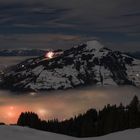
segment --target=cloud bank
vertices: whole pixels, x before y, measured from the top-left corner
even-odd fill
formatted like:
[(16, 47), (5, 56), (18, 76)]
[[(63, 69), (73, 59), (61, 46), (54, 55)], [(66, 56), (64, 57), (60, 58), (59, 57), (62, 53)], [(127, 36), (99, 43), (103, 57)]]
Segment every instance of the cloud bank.
[[(17, 47), (18, 42), (15, 39), (11, 40), (12, 45), (10, 46), (10, 42), (6, 44), (1, 36), (17, 36), (17, 38), (21, 38), (21, 35), (27, 35), (27, 37), (33, 35), (33, 37), (29, 37), (30, 41), (37, 39), (35, 34), (38, 34), (38, 36), (47, 34), (58, 34), (62, 35), (73, 36), (80, 36), (82, 41), (83, 36), (89, 37), (95, 37), (99, 38), (106, 43), (110, 44), (109, 48), (110, 47), (114, 49), (137, 51), (139, 50), (140, 40), (140, 1), (138, 0), (73, 0), (69, 1), (63, 0), (29, 0), (31, 1), (24, 0), (20, 0), (20, 2), (17, 0), (4, 0), (6, 1), (0, 0), (0, 40), (1, 48), (4, 47)], [(34, 42), (31, 46), (23, 37), (25, 47), (34, 47)], [(49, 44), (44, 45), (47, 42), (41, 41), (40, 43), (42, 47), (44, 46), (45, 48), (50, 47)], [(56, 46), (56, 48), (60, 47), (56, 45), (56, 40), (53, 40), (51, 46)], [(61, 49), (65, 47), (67, 43), (65, 42), (61, 47)], [(23, 45), (19, 44), (18, 48), (23, 47)], [(117, 45), (110, 45), (115, 44), (121, 45), (118, 48)], [(126, 44), (132, 44), (132, 46), (128, 45)], [(39, 36), (38, 43), (40, 40)], [(16, 42), (14, 46), (14, 41)], [(38, 45), (36, 43), (35, 47)], [(47, 36), (41, 37), (43, 38)], [(61, 40), (65, 40), (65, 38)]]

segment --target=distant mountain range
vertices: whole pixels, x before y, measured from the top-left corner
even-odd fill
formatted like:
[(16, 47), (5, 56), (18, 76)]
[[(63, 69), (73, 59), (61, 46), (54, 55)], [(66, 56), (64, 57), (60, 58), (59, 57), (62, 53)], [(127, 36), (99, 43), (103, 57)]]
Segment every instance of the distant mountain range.
[[(21, 50), (17, 49), (5, 49), (3, 50), (4, 49), (0, 50), (0, 56), (39, 56), (44, 55), (47, 51), (48, 50), (36, 49), (19, 49)], [(136, 58), (136, 59), (140, 59), (140, 52), (127, 52), (126, 54)]]
[(12, 67), (8, 70), (3, 73), (2, 76), (1, 87), (3, 88), (15, 90), (51, 90), (64, 89), (75, 88), (79, 86), (93, 85), (98, 86), (110, 86), (115, 85), (113, 86), (127, 85), (140, 86), (140, 61), (132, 57), (122, 53), (118, 51), (113, 51), (109, 49), (104, 47), (99, 41), (94, 40), (69, 49), (58, 55), (54, 55), (54, 57), (50, 59), (45, 57), (45, 55), (27, 60), (16, 65)]
[(128, 52), (130, 53), (126, 53), (129, 55), (136, 58), (136, 59), (140, 59), (140, 52)]
[(0, 56), (40, 56), (45, 54), (47, 52), (44, 50), (33, 49), (31, 50), (15, 50), (17, 49), (13, 50), (8, 49), (6, 50), (0, 50)]

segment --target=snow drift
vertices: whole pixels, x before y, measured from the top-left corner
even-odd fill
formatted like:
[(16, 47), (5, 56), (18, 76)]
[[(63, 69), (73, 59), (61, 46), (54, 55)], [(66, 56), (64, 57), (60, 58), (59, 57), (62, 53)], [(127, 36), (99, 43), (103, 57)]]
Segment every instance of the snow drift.
[[(57, 134), (46, 132), (36, 130), (24, 127), (12, 126), (0, 126), (0, 139), (3, 140), (80, 140), (80, 138), (75, 138), (67, 136)], [(86, 140), (139, 140), (140, 138), (140, 129), (132, 129), (134, 130), (130, 130), (114, 133), (104, 136), (100, 137), (88, 138), (81, 139)]]

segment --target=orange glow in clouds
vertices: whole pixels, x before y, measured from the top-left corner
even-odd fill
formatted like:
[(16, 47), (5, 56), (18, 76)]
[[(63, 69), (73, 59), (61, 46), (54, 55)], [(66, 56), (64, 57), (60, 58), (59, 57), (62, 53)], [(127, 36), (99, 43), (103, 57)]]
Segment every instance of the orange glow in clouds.
[(21, 113), (24, 112), (32, 111), (38, 114), (40, 118), (45, 119), (46, 119), (46, 118), (49, 113), (45, 108), (39, 107), (40, 108), (36, 109), (38, 107), (32, 108), (34, 107), (28, 108), (27, 106), (19, 105), (13, 105), (15, 106), (10, 105), (8, 106), (4, 106), (0, 107), (0, 121), (5, 123), (8, 124), (15, 124), (17, 121)]
[(23, 107), (19, 106), (4, 106), (2, 107), (1, 108), (1, 114), (4, 114), (1, 116), (0, 117), (3, 121), (4, 120), (5, 123), (13, 123), (17, 122), (17, 120), (20, 114), (21, 114), (21, 110), (24, 111), (25, 109)]

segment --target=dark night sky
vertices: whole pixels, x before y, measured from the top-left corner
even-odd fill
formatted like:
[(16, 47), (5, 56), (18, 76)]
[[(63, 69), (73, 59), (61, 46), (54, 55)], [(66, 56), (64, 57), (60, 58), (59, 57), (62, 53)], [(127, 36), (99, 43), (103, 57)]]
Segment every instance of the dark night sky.
[(126, 51), (136, 51), (140, 50), (140, 0), (0, 0), (0, 48), (56, 48), (63, 48), (65, 49), (69, 47), (73, 44), (84, 41), (94, 39), (100, 40), (107, 46), (113, 49), (121, 50)]

